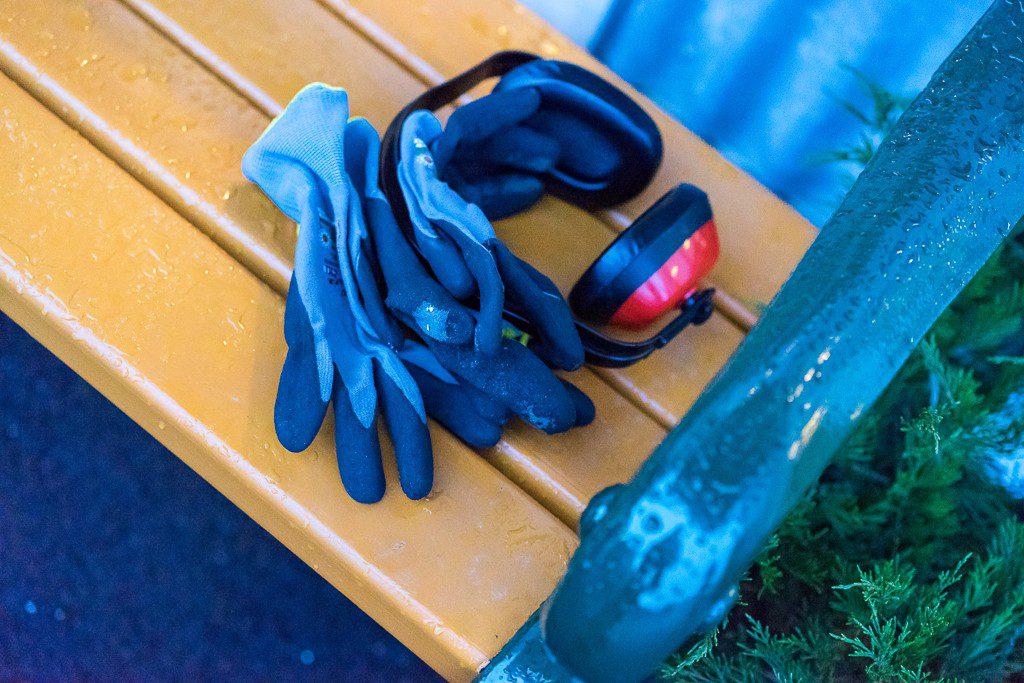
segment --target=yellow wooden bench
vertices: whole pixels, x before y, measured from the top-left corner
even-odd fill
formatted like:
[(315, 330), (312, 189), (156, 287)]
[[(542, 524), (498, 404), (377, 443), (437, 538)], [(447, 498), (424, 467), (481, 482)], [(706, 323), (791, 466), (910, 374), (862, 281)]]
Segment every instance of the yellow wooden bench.
[(642, 196), (615, 211), (592, 215), (554, 199), (498, 226), (500, 235), (565, 289), (620, 228), (669, 187), (686, 180), (709, 192), (721, 235), (723, 256), (711, 278), (721, 316), (685, 333), (651, 359), (626, 370), (583, 370), (573, 378), (597, 403), (599, 417), (592, 426), (553, 438), (513, 425), (496, 448), (476, 454), (439, 428), (433, 429), (438, 468), (435, 490), (426, 501), (407, 501), (393, 484), (381, 505), (355, 505), (341, 493), (329, 428), (305, 455), (289, 455), (275, 441), (271, 410), (285, 348), (281, 332), (283, 302), (294, 245), (294, 226), (240, 175), (240, 156), (295, 92), (308, 82), (323, 81), (348, 89), (354, 114), (366, 116), (380, 131), (414, 95), (500, 49), (519, 48), (574, 61), (618, 79), (524, 8), (504, 0), (245, 0), (5, 0), (0, 15), (0, 308), (448, 679), (468, 679), (500, 648), (553, 588), (577, 544), (576, 522), (589, 497), (605, 486), (628, 479), (731, 354), (754, 319), (755, 304), (769, 300), (813, 239), (814, 231), (800, 216), (639, 95), (633, 93), (656, 118), (665, 138), (666, 159), (655, 181)]

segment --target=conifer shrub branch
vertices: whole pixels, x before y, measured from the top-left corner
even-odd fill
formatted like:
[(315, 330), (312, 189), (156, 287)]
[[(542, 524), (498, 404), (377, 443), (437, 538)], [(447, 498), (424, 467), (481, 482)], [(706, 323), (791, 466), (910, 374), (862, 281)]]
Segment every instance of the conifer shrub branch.
[[(1019, 228), (950, 307), (841, 449), (820, 480), (774, 534), (740, 588), (740, 600), (722, 625), (686, 646), (663, 666), (662, 679), (695, 683), (746, 681), (877, 681), (1000, 680), (1024, 674), (1024, 484), (1024, 239)], [(860, 143), (831, 154), (831, 160), (864, 166), (909, 100), (892, 95), (857, 72), (873, 104), (866, 110), (843, 104), (866, 128)]]

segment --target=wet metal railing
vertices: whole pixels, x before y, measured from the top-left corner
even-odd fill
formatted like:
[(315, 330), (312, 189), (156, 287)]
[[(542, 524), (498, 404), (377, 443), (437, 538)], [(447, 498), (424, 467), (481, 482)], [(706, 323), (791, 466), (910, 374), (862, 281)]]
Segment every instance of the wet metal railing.
[(941, 67), (898, 124), (734, 357), (629, 484), (607, 490), (592, 501), (581, 524), (582, 542), (555, 593), (481, 674), (482, 681), (527, 680), (637, 681), (642, 679), (690, 636), (714, 626), (732, 605), (737, 583), (771, 533), (820, 473), (938, 316), (967, 283), (1024, 214), (1024, 2), (997, 0)]

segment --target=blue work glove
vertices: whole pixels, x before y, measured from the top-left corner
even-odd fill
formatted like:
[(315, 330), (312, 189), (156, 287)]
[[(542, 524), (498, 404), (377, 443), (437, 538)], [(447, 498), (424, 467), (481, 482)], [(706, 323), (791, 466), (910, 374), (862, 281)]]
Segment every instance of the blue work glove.
[[(475, 315), (432, 278), (399, 228), (377, 180), (381, 138), (367, 120), (351, 121), (345, 131), (346, 169), (364, 208), (380, 273), (387, 291), (386, 304), (396, 317), (423, 341), (406, 340), (399, 354), (420, 388), (428, 415), (473, 447), (484, 447), (496, 444), (508, 419), (516, 416), (533, 425), (554, 433), (589, 423), (594, 419), (594, 406), (583, 392), (553, 375), (544, 362), (517, 342), (502, 341), (496, 354), (481, 355), (472, 344)], [(531, 276), (527, 273), (536, 271), (516, 259), (518, 267), (508, 268), (516, 276)], [(515, 259), (500, 242), (497, 253), (501, 259)], [(517, 292), (527, 287), (518, 284), (509, 291)]]
[[(484, 448), (495, 445), (501, 438), (503, 426), (513, 417), (519, 417), (528, 423), (549, 433), (557, 433), (592, 422), (595, 414), (593, 404), (585, 394), (569, 382), (557, 378), (529, 351), (513, 340), (488, 362), (480, 363), (468, 344), (461, 347), (432, 342), (429, 347), (409, 339), (401, 353), (421, 390), (428, 414), (471, 447)], [(445, 366), (458, 370), (466, 379), (448, 371)], [(440, 359), (434, 352), (441, 351)]]
[[(489, 447), (499, 441), (503, 425), (514, 416), (551, 433), (590, 423), (595, 415), (592, 402), (576, 387), (556, 377), (544, 363), (518, 342), (503, 340), (496, 354), (481, 356), (472, 344), (474, 315), (429, 275), (397, 224), (390, 207), (378, 185), (379, 137), (367, 120), (352, 120), (345, 130), (346, 172), (362, 203), (380, 274), (386, 288), (386, 305), (423, 343), (407, 339), (399, 354), (421, 390), (427, 413), (472, 447)], [(515, 262), (504, 269), (515, 277), (537, 278), (540, 282), (513, 283), (510, 294), (532, 288), (553, 287), (547, 279), (516, 258), (499, 242), (494, 247), (498, 259)]]
[(285, 213), (299, 224), (295, 267), (285, 311), (285, 336), (290, 348), (281, 375), (274, 419), (282, 445), (295, 452), (307, 448), (319, 429), (330, 400), (335, 406), (338, 464), (345, 488), (357, 502), (374, 502), (384, 495), (384, 479), (376, 421), (379, 406), (392, 437), (402, 488), (411, 499), (428, 495), (432, 485), (432, 454), (422, 395), (397, 352), (403, 342), (400, 329), (391, 319), (373, 282), (372, 253), (361, 201), (346, 172), (344, 139), (348, 115), (347, 94), (339, 90), (316, 84), (300, 92), (243, 157), (243, 170)]
[(541, 99), (535, 90), (519, 91), (489, 95), (460, 107), (451, 115), (443, 132), (434, 142), (431, 148), (439, 177), (446, 182), (467, 201), (479, 206), (489, 219), (494, 220), (513, 215), (530, 207), (540, 199), (544, 192), (543, 182), (538, 176), (553, 169), (561, 151), (553, 139), (526, 127), (523, 123), (538, 111)]
[(502, 315), (507, 300), (515, 310), (533, 323), (537, 336), (546, 350), (546, 358), (554, 367), (571, 370), (583, 364), (583, 348), (568, 305), (550, 279), (524, 264), (497, 238), (489, 221), (478, 205), (468, 202), (439, 177), (430, 146), (443, 138), (441, 124), (430, 112), (418, 111), (409, 116), (400, 135), (401, 154), (398, 175), (413, 226), (416, 243), (437, 279), (456, 299), (465, 300), (475, 296), (480, 300), (476, 314), (475, 348), (484, 356), (497, 353), (501, 344), (504, 326)]
[[(285, 337), (289, 349), (281, 373), (274, 415), (276, 431), (281, 444), (293, 453), (307, 449), (320, 429), (330, 401), (334, 405), (336, 448), (339, 470), (345, 490), (356, 502), (371, 503), (379, 501), (385, 492), (385, 481), (377, 426), (374, 421), (368, 426), (363, 424), (354, 412), (340, 375), (336, 376), (331, 401), (323, 399), (319, 393), (315, 347), (312, 327), (293, 276), (285, 308)], [(381, 411), (392, 439), (402, 489), (410, 499), (422, 498), (430, 492), (433, 479), (432, 445), (425, 422), (393, 381), (376, 364), (373, 370)], [(344, 327), (353, 327), (353, 320), (349, 317), (344, 319)]]
[[(404, 324), (417, 333), (437, 363), (449, 376), (439, 381), (442, 372), (435, 371), (430, 378), (411, 366), (430, 415), (473, 446), (483, 442), (469, 433), (473, 428), (496, 439), (506, 421), (514, 416), (551, 434), (590, 423), (594, 417), (594, 405), (577, 387), (558, 378), (538, 356), (517, 340), (504, 338), (507, 326), (500, 327), (497, 347), (490, 353), (483, 353), (469, 340), (437, 333), (437, 326), (424, 325), (419, 292), (429, 292), (431, 315), (436, 320), (449, 320), (471, 314), (430, 276), (398, 226), (382, 194), (374, 188), (366, 193), (367, 212), (380, 269), (387, 289), (386, 304)], [(509, 299), (535, 320), (558, 319), (564, 301), (551, 281), (513, 255), (502, 242), (494, 240), (487, 246), (506, 282)], [(564, 362), (566, 343), (551, 351), (544, 338), (538, 342), (547, 357)], [(476, 405), (476, 410), (466, 418), (467, 425), (458, 425), (462, 405)], [(560, 322), (547, 327), (580, 343), (575, 328), (562, 332), (557, 326)], [(366, 123), (365, 135), (377, 135)], [(464, 391), (455, 397), (456, 384)], [(376, 149), (371, 143), (362, 147)]]
[[(496, 444), (506, 421), (515, 414), (552, 433), (593, 420), (593, 406), (579, 390), (555, 377), (534, 355), (515, 342), (501, 342), (499, 357), (483, 360), (472, 350), (478, 315), (455, 300), (446, 288), (429, 276), (400, 234), (377, 182), (379, 139), (367, 121), (347, 122), (347, 99), (344, 92), (319, 85), (304, 89), (246, 155), (242, 165), (247, 176), (262, 187), (281, 209), (299, 223), (296, 264), (285, 309), (285, 335), (289, 350), (283, 367), (275, 410), (275, 424), (283, 446), (297, 452), (308, 447), (319, 430), (330, 402), (334, 403), (339, 470), (347, 491), (357, 502), (375, 502), (384, 494), (384, 478), (376, 421), (378, 406), (394, 443), (401, 486), (410, 499), (428, 494), (432, 483), (432, 452), (425, 419), (427, 412), (469, 444), (480, 447)], [(495, 255), (515, 277), (531, 278), (512, 287), (553, 288), (550, 282), (500, 248)], [(426, 346), (407, 340), (393, 315), (442, 353), (444, 364)], [(390, 265), (400, 260), (401, 277), (388, 279), (374, 257), (388, 253)], [(370, 245), (378, 232), (405, 249), (395, 252)], [(387, 281), (387, 307), (382, 300), (378, 276)]]
[(542, 109), (540, 93), (534, 88), (517, 88), (493, 93), (455, 109), (442, 133), (431, 146), (439, 177), (467, 200), (479, 206), (490, 220), (495, 220), (519, 213), (537, 202), (545, 191), (543, 180), (546, 174), (570, 173), (573, 177), (600, 179), (609, 177), (621, 163), (619, 153), (600, 132), (576, 114), (561, 112), (550, 104)]

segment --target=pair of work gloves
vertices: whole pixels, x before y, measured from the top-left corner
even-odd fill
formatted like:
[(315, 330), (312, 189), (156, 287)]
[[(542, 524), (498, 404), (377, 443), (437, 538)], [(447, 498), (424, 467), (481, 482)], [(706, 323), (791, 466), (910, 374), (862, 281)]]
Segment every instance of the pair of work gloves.
[[(428, 414), (472, 447), (494, 446), (508, 420), (515, 416), (551, 434), (592, 422), (595, 407), (585, 394), (553, 373), (551, 368), (571, 370), (583, 364), (583, 350), (566, 303), (550, 280), (515, 256), (494, 234), (481, 210), (468, 203), (438, 177), (429, 153), (429, 137), (402, 134), (412, 151), (399, 168), (422, 259), (400, 229), (378, 184), (379, 135), (365, 119), (350, 119), (346, 92), (318, 84), (303, 89), (245, 155), (242, 170), (299, 226), (294, 269), (285, 307), (284, 330), (288, 353), (282, 369), (275, 409), (275, 426), (282, 445), (294, 453), (307, 449), (318, 433), (330, 403), (334, 406), (338, 466), (345, 489), (356, 502), (373, 503), (385, 494), (385, 480), (377, 422), (379, 413), (392, 439), (401, 488), (412, 500), (427, 496), (433, 485), (433, 455), (427, 423)], [(506, 299), (535, 326), (536, 336), (529, 349), (500, 317)]]

